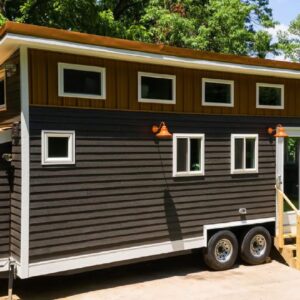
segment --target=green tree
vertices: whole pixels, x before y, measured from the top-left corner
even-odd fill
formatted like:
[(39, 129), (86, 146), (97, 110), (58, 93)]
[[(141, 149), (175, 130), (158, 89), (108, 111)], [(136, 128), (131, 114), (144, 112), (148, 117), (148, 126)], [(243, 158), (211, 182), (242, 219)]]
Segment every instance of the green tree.
[(279, 47), (283, 52), (286, 58), (288, 58), (292, 60), (292, 61), (296, 61), (300, 62), (300, 14), (299, 14), (296, 19), (292, 21), (289, 27), (288, 31), (280, 31), (278, 34)]
[(269, 52), (274, 50), (270, 36), (265, 29), (275, 25), (269, 5), (269, 0), (47, 0), (19, 0), (15, 1), (2, 0), (2, 16), (16, 21), (97, 34), (155, 43), (162, 43), (174, 46), (205, 50), (217, 52), (230, 53), (263, 57)]

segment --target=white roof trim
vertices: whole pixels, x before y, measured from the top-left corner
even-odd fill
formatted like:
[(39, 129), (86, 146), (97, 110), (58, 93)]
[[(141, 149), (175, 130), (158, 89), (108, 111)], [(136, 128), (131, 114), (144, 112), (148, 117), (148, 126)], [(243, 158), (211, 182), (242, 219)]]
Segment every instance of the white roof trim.
[(265, 67), (263, 66), (256, 66), (232, 63), (180, 57), (150, 53), (139, 51), (112, 48), (57, 40), (7, 33), (0, 43), (0, 58), (8, 57), (8, 52), (10, 53), (14, 51), (22, 45), (32, 48), (71, 53), (75, 54), (129, 61), (154, 64), (167, 65), (196, 69), (201, 69), (226, 72), (261, 75), (268, 76), (288, 78), (295, 78), (300, 79), (300, 71), (287, 69)]

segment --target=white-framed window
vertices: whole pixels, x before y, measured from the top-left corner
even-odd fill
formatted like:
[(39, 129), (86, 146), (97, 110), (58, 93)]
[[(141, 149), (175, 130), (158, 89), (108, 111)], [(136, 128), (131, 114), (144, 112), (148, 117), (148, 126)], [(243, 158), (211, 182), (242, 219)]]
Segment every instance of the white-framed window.
[(162, 74), (152, 73), (138, 72), (138, 102), (148, 103), (167, 104), (176, 104), (176, 76), (174, 75)]
[(72, 97), (81, 98), (96, 99), (100, 99), (104, 100), (106, 97), (106, 69), (101, 67), (95, 66), (82, 65), (74, 64), (62, 63), (58, 63), (58, 95), (61, 97)]
[(75, 162), (75, 131), (63, 131), (43, 130), (41, 134), (42, 146), (42, 164), (45, 165), (72, 164), (76, 163)]
[(202, 78), (202, 105), (205, 106), (214, 106), (229, 107), (233, 107), (234, 105), (234, 81), (228, 80), (216, 79)]
[(173, 176), (176, 177), (183, 176), (187, 176), (204, 175), (205, 151), (205, 134), (173, 134)]
[(255, 173), (259, 172), (258, 171), (258, 142), (259, 138), (258, 134), (231, 134), (231, 174)]
[(256, 83), (256, 107), (258, 108), (273, 109), (284, 109), (284, 85), (280, 84)]
[(0, 71), (0, 111), (6, 109), (6, 78), (5, 71), (4, 69)]

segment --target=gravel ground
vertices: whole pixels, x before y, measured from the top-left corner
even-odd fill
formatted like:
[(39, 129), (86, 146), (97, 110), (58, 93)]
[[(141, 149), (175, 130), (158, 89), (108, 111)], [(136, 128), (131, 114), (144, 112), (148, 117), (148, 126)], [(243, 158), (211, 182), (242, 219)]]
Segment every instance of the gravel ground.
[[(239, 263), (234, 269), (222, 272), (212, 272), (208, 270), (201, 264), (201, 260), (198, 255), (194, 254), (137, 264), (129, 266), (89, 272), (75, 275), (51, 277), (43, 277), (15, 282), (14, 299), (43, 300), (57, 299), (80, 300), (121, 300), (161, 300), (213, 300), (218, 299), (242, 300), (246, 299), (257, 300), (275, 300), (279, 299), (300, 300), (300, 271), (294, 270), (275, 260), (270, 263), (258, 266), (246, 266)], [(7, 281), (1, 279), (0, 284), (0, 300), (5, 299)]]

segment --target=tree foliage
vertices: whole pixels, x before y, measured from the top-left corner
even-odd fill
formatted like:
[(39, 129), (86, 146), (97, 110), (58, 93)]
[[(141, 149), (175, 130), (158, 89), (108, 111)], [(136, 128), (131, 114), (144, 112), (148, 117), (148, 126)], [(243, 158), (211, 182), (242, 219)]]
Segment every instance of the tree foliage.
[(291, 22), (288, 31), (281, 31), (278, 33), (279, 47), (283, 52), (285, 55), (285, 57), (291, 59), (292, 61), (296, 61), (300, 62), (300, 13), (295, 20)]
[(162, 43), (174, 46), (220, 52), (264, 57), (269, 52), (274, 50), (271, 41), (271, 37), (264, 29), (274, 26), (271, 10), (269, 6), (269, 0), (0, 0), (2, 20), (7, 19), (16, 21), (97, 34), (155, 43)]

